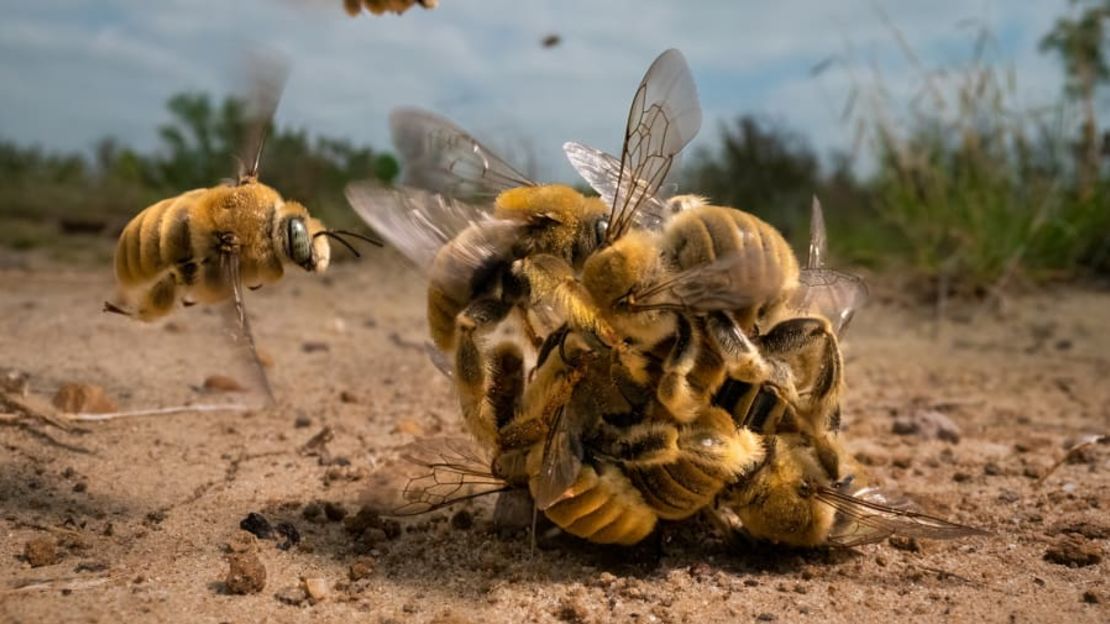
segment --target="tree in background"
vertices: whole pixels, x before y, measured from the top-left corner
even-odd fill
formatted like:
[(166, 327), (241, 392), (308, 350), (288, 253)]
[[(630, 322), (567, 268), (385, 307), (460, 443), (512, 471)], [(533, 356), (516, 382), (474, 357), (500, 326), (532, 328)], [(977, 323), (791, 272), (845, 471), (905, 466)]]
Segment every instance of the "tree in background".
[(1077, 148), (1077, 158), (1078, 190), (1081, 197), (1089, 197), (1098, 178), (1101, 153), (1095, 106), (1095, 94), (1098, 86), (1110, 79), (1110, 70), (1106, 57), (1106, 22), (1110, 17), (1110, 0), (1087, 1), (1081, 0), (1072, 0), (1073, 7), (1084, 7), (1077, 17), (1067, 16), (1058, 18), (1052, 30), (1041, 40), (1040, 47), (1041, 51), (1058, 55), (1064, 66), (1067, 79), (1066, 89), (1070, 96), (1077, 99), (1082, 109), (1083, 121)]

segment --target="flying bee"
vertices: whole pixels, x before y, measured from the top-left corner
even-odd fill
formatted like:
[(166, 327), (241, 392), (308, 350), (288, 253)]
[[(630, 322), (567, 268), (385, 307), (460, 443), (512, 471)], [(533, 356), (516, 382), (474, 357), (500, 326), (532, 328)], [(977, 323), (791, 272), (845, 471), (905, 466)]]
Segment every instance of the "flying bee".
[(381, 15), (387, 12), (391, 12), (399, 15), (402, 14), (414, 5), (418, 5), (426, 9), (431, 9), (438, 6), (438, 0), (343, 0), (344, 8), (349, 15), (356, 17), (364, 10), (374, 15)]
[[(663, 203), (655, 196), (678, 153), (700, 128), (701, 113), (690, 71), (678, 50), (667, 50), (652, 63), (640, 83), (631, 106), (620, 165), (628, 182), (608, 205), (562, 185), (537, 185), (448, 120), (422, 111), (401, 108), (390, 116), (393, 141), (404, 158), (406, 188), (387, 189), (371, 184), (352, 185), (346, 194), (358, 214), (430, 275), (427, 306), (430, 333), (437, 349), (453, 355), (454, 374), (462, 397), (464, 417), (473, 433), (490, 446), (497, 436), (487, 406), (483, 356), (475, 337), (499, 326), (514, 311), (532, 347), (540, 345), (546, 332), (535, 331), (533, 319), (546, 308), (528, 301), (534, 280), (549, 277), (519, 269), (519, 258), (548, 259), (574, 276), (588, 257), (616, 231), (626, 230), (634, 225), (648, 227), (662, 220)], [(590, 332), (616, 344), (620, 337), (604, 325), (589, 325)], [(559, 296), (570, 299), (583, 296), (582, 290), (572, 288)]]
[(124, 227), (115, 251), (114, 265), (118, 291), (118, 302), (105, 302), (105, 310), (149, 321), (168, 315), (179, 300), (185, 305), (231, 302), (235, 339), (244, 339), (257, 364), (254, 344), (244, 308), (243, 285), (255, 289), (281, 279), (286, 264), (294, 264), (309, 272), (322, 272), (328, 267), (331, 255), (327, 238), (335, 238), (358, 256), (357, 251), (340, 236), (350, 236), (375, 244), (381, 243), (357, 233), (328, 230), (298, 202), (284, 200), (277, 191), (257, 180), (265, 129), (277, 107), (285, 75), (285, 68), (268, 67), (269, 72), (255, 71), (254, 92), (248, 101), (252, 114), (248, 129), (251, 165), (241, 170), (235, 181), (204, 189), (195, 189), (158, 202), (141, 211)]

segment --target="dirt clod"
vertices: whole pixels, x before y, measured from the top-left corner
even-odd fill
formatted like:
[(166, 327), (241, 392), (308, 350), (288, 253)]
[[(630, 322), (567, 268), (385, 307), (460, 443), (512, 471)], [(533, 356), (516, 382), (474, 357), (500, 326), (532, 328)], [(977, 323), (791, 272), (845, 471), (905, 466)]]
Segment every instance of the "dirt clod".
[(960, 429), (947, 415), (939, 411), (930, 409), (919, 409), (909, 415), (896, 418), (892, 426), (893, 433), (900, 435), (913, 435), (926, 439), (937, 439), (953, 443), (958, 443), (960, 439)]
[(1099, 604), (1102, 602), (1101, 598), (1098, 593), (1092, 590), (1087, 590), (1082, 595), (1082, 602), (1089, 604)]
[(767, 622), (774, 621), (777, 619), (775, 615), (771, 613), (767, 612), (763, 612), (758, 614), (756, 618), (758, 621)]
[(30, 380), (30, 373), (12, 368), (0, 367), (0, 390), (7, 393), (17, 395), (25, 398), (29, 390)]
[(238, 381), (229, 376), (219, 374), (215, 374), (207, 377), (203, 382), (202, 386), (205, 391), (214, 393), (223, 392), (242, 392), (246, 390)]
[(273, 537), (274, 529), (270, 523), (262, 514), (255, 512), (250, 512), (239, 524), (240, 529), (249, 532), (259, 539), (269, 539)]
[(326, 518), (332, 522), (339, 522), (344, 520), (348, 514), (347, 510), (340, 504), (332, 502), (325, 502), (323, 505), (323, 511)]
[(257, 541), (255, 536), (251, 533), (244, 530), (236, 532), (231, 538), (229, 538), (225, 545), (226, 550), (231, 553), (236, 553), (255, 552), (257, 549)]
[(278, 543), (277, 547), (282, 550), (287, 550), (300, 543), (301, 537), (299, 530), (291, 522), (280, 522), (275, 527), (275, 532), (286, 539)]
[(52, 400), (53, 405), (60, 410), (67, 413), (105, 413), (118, 411), (118, 404), (108, 396), (102, 387), (91, 384), (70, 382), (62, 385), (55, 394)]
[(452, 515), (450, 522), (452, 527), (457, 530), (467, 530), (473, 527), (474, 521), (473, 516), (468, 510), (460, 510)]
[(53, 537), (47, 536), (42, 537), (34, 538), (26, 542), (24, 549), (24, 559), (33, 567), (38, 567), (52, 565), (59, 562), (63, 554), (59, 551), (57, 542)]
[(1102, 559), (1102, 552), (1100, 547), (1096, 544), (1076, 535), (1069, 535), (1062, 538), (1047, 549), (1044, 555), (1044, 559), (1049, 562), (1070, 567), (1083, 567), (1099, 563)]
[(326, 352), (330, 350), (330, 346), (326, 342), (318, 341), (305, 341), (301, 346), (303, 352), (307, 353), (322, 352)]
[(1110, 526), (1084, 521), (1076, 521), (1072, 522), (1062, 522), (1052, 526), (1046, 533), (1052, 536), (1067, 534), (1076, 534), (1086, 538), (1094, 540), (1110, 538)]
[(323, 506), (317, 502), (311, 502), (306, 505), (302, 511), (302, 517), (307, 521), (318, 524), (322, 524), (325, 519)]
[(583, 624), (587, 621), (588, 615), (587, 609), (577, 599), (568, 599), (561, 602), (554, 614), (559, 620), (573, 624)]
[(266, 581), (266, 569), (256, 553), (248, 552), (249, 553), (234, 554), (228, 557), (229, 569), (225, 581), (225, 585), (229, 593), (242, 595), (252, 593), (258, 593), (264, 589)]
[(374, 563), (373, 559), (364, 557), (360, 558), (350, 565), (348, 575), (351, 581), (357, 581), (369, 577), (374, 571)]
[(340, 392), (339, 398), (342, 403), (349, 404), (356, 404), (360, 403), (359, 397), (355, 394), (349, 391), (345, 390)]
[(278, 591), (275, 595), (276, 599), (283, 603), (295, 606), (302, 604), (309, 599), (307, 592), (303, 586), (297, 586), (295, 587), (288, 587)]

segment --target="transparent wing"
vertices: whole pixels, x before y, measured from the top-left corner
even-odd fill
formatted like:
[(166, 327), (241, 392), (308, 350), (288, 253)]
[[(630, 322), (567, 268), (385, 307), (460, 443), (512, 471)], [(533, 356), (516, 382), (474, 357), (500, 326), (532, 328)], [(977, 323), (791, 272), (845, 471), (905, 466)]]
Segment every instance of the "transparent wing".
[(545, 439), (541, 468), (533, 493), (537, 508), (544, 511), (564, 498), (577, 479), (582, 467), (583, 450), (578, 432), (572, 430), (571, 419), (567, 417), (566, 409), (564, 405), (558, 409)]
[(763, 250), (755, 246), (748, 246), (743, 253), (729, 254), (709, 263), (669, 275), (660, 281), (643, 285), (631, 292), (622, 303), (633, 311), (665, 309), (691, 312), (695, 313), (741, 309), (765, 300), (781, 287), (783, 276), (777, 264), (768, 265), (762, 270), (752, 270), (753, 266), (763, 265)]
[(243, 117), (246, 122), (246, 130), (239, 148), (238, 158), (239, 162), (238, 181), (242, 182), (252, 179), (257, 179), (263, 146), (281, 97), (289, 72), (289, 64), (281, 57), (272, 53), (263, 54), (257, 53), (250, 56), (247, 63), (247, 79), (249, 90), (244, 100)]
[(862, 277), (832, 269), (803, 269), (799, 276), (800, 287), (795, 292), (790, 304), (793, 309), (804, 315), (819, 315), (829, 320), (835, 333), (839, 335), (844, 333), (858, 309), (864, 304), (868, 296), (868, 288)]
[(625, 233), (634, 222), (637, 211), (655, 196), (673, 167), (676, 156), (697, 133), (701, 124), (701, 111), (693, 78), (682, 54), (676, 50), (670, 49), (660, 55), (647, 70), (635, 94), (629, 112), (607, 235), (610, 242)]
[(839, 335), (845, 332), (855, 313), (865, 302), (868, 296), (868, 287), (860, 276), (824, 267), (827, 260), (827, 236), (822, 207), (819, 200), (814, 196), (812, 206), (808, 255), (806, 266), (801, 272), (799, 278), (800, 285), (791, 302), (791, 306), (800, 314), (822, 316), (830, 321), (834, 331)]
[(830, 543), (848, 547), (877, 542), (894, 535), (932, 539), (951, 539), (988, 534), (983, 530), (951, 522), (912, 510), (907, 502), (891, 503), (885, 494), (873, 488), (866, 488), (851, 495), (829, 487), (821, 487), (815, 495), (819, 500), (834, 507), (837, 512), (837, 521), (828, 539)]
[(403, 491), (404, 504), (391, 511), (394, 515), (405, 516), (416, 515), (433, 511), (467, 500), (512, 489), (506, 482), (492, 475), (490, 469), (490, 462), (471, 440), (461, 438), (424, 439), (413, 443), (402, 449), (402, 458), (412, 464), (425, 470), (420, 475), (409, 479)]
[(233, 253), (220, 254), (220, 269), (231, 289), (231, 298), (218, 306), (229, 334), (229, 341), (235, 350), (239, 351), (243, 360), (247, 362), (251, 379), (249, 385), (259, 389), (264, 393), (266, 406), (274, 405), (275, 401), (269, 380), (258, 354), (253, 334), (245, 308), (243, 288), (238, 255)]
[(419, 108), (397, 108), (390, 114), (390, 125), (393, 142), (403, 159), (403, 184), (464, 199), (491, 199), (504, 190), (522, 186), (534, 186), (534, 182), (497, 156), (476, 139), (447, 119)]
[(370, 181), (350, 184), (346, 190), (347, 199), (358, 215), (389, 243), (396, 248), (424, 272), (428, 271), (440, 249), (450, 241), (457, 246), (459, 260), (467, 266), (479, 266), (495, 254), (503, 253), (522, 224), (491, 219), (489, 205), (470, 204), (435, 193), (412, 188), (386, 187)]
[[(621, 160), (605, 152), (587, 145), (575, 142), (566, 142), (564, 146), (564, 151), (569, 161), (575, 169), (599, 195), (602, 201), (608, 205), (614, 205), (621, 177)], [(635, 213), (633, 219), (637, 226), (649, 229), (660, 229), (669, 215), (668, 207), (656, 191), (656, 195), (645, 195), (642, 206)], [(642, 180), (637, 180), (636, 185), (646, 185)]]

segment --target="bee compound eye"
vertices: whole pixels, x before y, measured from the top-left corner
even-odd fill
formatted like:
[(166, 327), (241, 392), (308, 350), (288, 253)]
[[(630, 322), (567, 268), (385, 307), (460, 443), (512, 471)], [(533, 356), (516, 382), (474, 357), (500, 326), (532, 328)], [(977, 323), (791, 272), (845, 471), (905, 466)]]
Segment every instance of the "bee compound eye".
[(312, 257), (311, 240), (309, 236), (307, 228), (303, 220), (299, 218), (292, 218), (288, 221), (287, 228), (287, 254), (294, 263), (305, 266), (310, 262)]
[(609, 224), (606, 219), (600, 219), (595, 226), (595, 231), (596, 241), (599, 246), (605, 240)]

